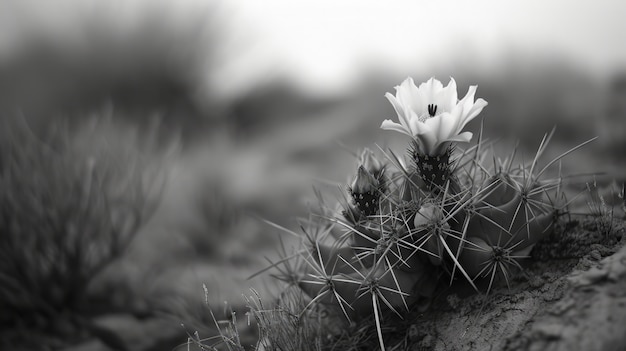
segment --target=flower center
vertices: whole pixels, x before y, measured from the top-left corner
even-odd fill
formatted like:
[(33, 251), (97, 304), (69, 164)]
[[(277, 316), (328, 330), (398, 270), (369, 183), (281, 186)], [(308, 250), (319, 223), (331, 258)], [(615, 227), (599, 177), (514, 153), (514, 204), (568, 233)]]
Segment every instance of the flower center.
[(433, 104), (430, 104), (426, 107), (428, 108), (428, 112), (430, 117), (434, 117), (436, 114), (437, 109), (437, 105)]

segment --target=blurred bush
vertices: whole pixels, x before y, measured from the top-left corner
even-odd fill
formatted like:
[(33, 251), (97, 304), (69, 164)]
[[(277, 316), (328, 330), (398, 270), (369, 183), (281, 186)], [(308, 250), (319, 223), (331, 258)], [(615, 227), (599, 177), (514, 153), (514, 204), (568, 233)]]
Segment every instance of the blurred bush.
[[(23, 330), (39, 330), (52, 335), (67, 333), (66, 337), (75, 337), (80, 324), (75, 319), (93, 309), (87, 303), (86, 291), (91, 281), (106, 267), (124, 253), (138, 229), (154, 211), (158, 201), (163, 178), (158, 165), (129, 138), (122, 140), (108, 140), (98, 133), (101, 126), (96, 124), (74, 128), (61, 125), (41, 135), (36, 135), (22, 120), (14, 118), (0, 120), (0, 241), (0, 331), (17, 326)], [(0, 339), (11, 344), (11, 337), (4, 335)]]
[(146, 117), (157, 112), (162, 116), (164, 127), (177, 127), (195, 134), (199, 126), (220, 118), (210, 81), (216, 68), (222, 64), (221, 60), (229, 36), (224, 31), (224, 19), (229, 18), (228, 10), (219, 0), (200, 3), (137, 0), (104, 2), (92, 1), (58, 0), (44, 3), (37, 1), (25, 0), (12, 2), (0, 3), (0, 105), (0, 111), (22, 110), (31, 124), (45, 124), (51, 120), (71, 116), (77, 119), (106, 104), (111, 104), (127, 118), (142, 124), (149, 122)]

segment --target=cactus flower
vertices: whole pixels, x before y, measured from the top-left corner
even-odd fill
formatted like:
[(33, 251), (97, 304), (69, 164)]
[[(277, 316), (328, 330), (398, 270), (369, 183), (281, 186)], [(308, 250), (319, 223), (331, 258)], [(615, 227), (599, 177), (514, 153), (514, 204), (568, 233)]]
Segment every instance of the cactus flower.
[(381, 128), (387, 130), (394, 130), (412, 137), (416, 142), (420, 152), (426, 155), (436, 156), (441, 154), (451, 142), (469, 142), (473, 136), (471, 132), (461, 132), (468, 122), (475, 118), (488, 103), (482, 98), (474, 100), (477, 86), (470, 86), (467, 93), (463, 99), (458, 100), (456, 82), (452, 78), (445, 88), (439, 80), (432, 78), (418, 87), (414, 83), (413, 79), (409, 77), (396, 87), (396, 92), (395, 96), (390, 93), (385, 95), (395, 108), (400, 124), (388, 119), (382, 122)]

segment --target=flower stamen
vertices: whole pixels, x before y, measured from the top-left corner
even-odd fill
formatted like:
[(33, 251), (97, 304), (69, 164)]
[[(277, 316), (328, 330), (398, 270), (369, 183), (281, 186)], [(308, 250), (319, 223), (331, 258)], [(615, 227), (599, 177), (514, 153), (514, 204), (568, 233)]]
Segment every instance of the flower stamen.
[(438, 106), (434, 104), (430, 104), (426, 107), (428, 108), (428, 112), (430, 117), (434, 117), (436, 114), (437, 108)]

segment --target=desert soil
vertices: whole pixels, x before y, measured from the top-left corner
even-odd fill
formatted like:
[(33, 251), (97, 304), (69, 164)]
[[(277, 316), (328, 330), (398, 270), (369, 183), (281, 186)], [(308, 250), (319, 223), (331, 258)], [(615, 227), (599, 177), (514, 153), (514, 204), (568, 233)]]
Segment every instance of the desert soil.
[(474, 294), (465, 287), (447, 290), (439, 295), (428, 310), (408, 320), (409, 325), (404, 335), (398, 330), (396, 342), (400, 349), (417, 350), (626, 350), (626, 251), (623, 221), (613, 223), (615, 227), (609, 235), (602, 234), (597, 226), (598, 221), (572, 219), (557, 228), (553, 234), (543, 240), (533, 249), (531, 262), (526, 268), (524, 274), (519, 274), (508, 287), (503, 283), (487, 295)]

